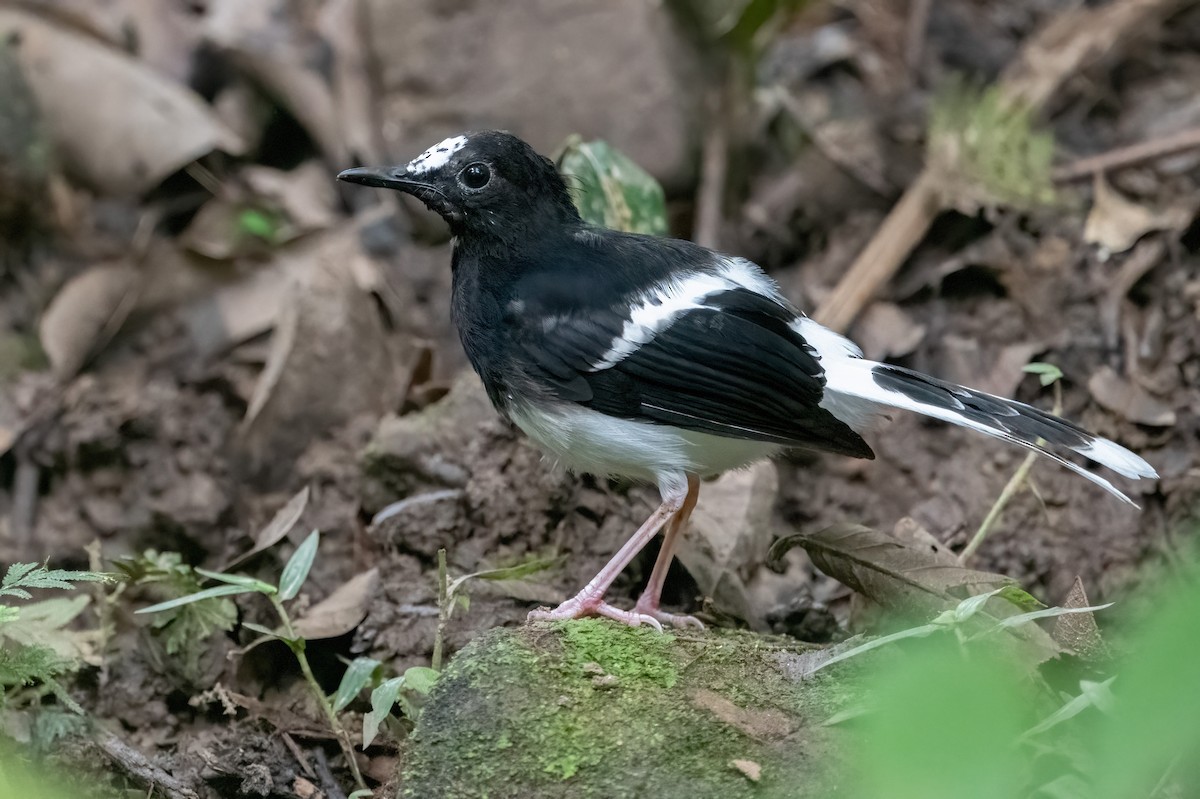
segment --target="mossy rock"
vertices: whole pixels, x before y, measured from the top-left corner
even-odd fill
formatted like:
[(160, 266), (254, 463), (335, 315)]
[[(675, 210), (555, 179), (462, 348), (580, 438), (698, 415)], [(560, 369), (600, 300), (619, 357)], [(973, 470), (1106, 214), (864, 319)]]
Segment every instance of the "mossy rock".
[(630, 797), (823, 797), (835, 792), (843, 731), (822, 724), (846, 702), (821, 679), (798, 681), (788, 676), (806, 647), (793, 640), (732, 631), (689, 632), (672, 635), (595, 619), (493, 630), (479, 637), (455, 657), (435, 687), (414, 731), (401, 782), (400, 796), (469, 798)]

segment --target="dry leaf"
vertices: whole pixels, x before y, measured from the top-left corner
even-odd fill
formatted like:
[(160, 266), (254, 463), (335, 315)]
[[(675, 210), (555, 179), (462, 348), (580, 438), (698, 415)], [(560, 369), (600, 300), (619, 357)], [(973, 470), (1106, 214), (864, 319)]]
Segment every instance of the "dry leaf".
[(39, 335), (42, 347), (59, 377), (73, 376), (94, 352), (114, 333), (134, 306), (140, 284), (137, 271), (122, 262), (91, 267), (65, 284), (47, 307), (39, 323)]
[(1119, 375), (1108, 366), (1103, 366), (1094, 373), (1088, 382), (1089, 391), (1098, 403), (1106, 409), (1118, 414), (1129, 421), (1150, 426), (1167, 427), (1175, 424), (1176, 414), (1172, 408), (1152, 396), (1137, 384), (1129, 381)]
[[(1084, 658), (1095, 658), (1104, 654), (1105, 645), (1092, 612), (1059, 615), (1056, 619), (1050, 634), (1055, 641), (1065, 648)], [(1090, 607), (1080, 576), (1076, 576), (1071, 588), (1060, 606), (1069, 609)]]
[(299, 320), (298, 310), (293, 290), (292, 301), (285, 304), (277, 319), (267, 359), (248, 404), (242, 424), (244, 430), (252, 424), (268, 401), (280, 379), (295, 344)]
[(305, 639), (312, 640), (336, 637), (352, 631), (366, 615), (368, 605), (375, 593), (378, 581), (378, 568), (373, 568), (352, 578), (323, 600), (310, 608), (293, 626), (297, 635)]
[(202, 98), (181, 84), (173, 82), (145, 64), (89, 38), (56, 27), (21, 11), (0, 9), (0, 37), (20, 42), (14, 49), (59, 154), (70, 169), (97, 190), (116, 194), (144, 192), (194, 159), (218, 148), (234, 154), (242, 152), (241, 141), (219, 121)]
[(294, 526), (306, 508), (310, 494), (309, 486), (305, 486), (302, 490), (292, 497), (254, 537), (255, 545), (249, 550), (224, 566), (220, 571), (226, 572), (272, 546), (283, 538)]
[(1097, 174), (1094, 183), (1094, 202), (1086, 220), (1083, 237), (1086, 242), (1098, 245), (1110, 254), (1126, 252), (1146, 233), (1159, 230), (1182, 230), (1189, 224), (1193, 216), (1192, 210), (1182, 207), (1155, 210), (1131, 201), (1112, 188), (1101, 174)]
[(327, 57), (325, 44), (314, 31), (303, 29), (299, 23), (305, 15), (293, 11), (293, 5), (287, 0), (248, 3), (243, 0), (213, 0), (208, 7), (205, 38), (251, 78), (281, 102), (312, 136), (332, 163), (347, 163), (347, 153), (331, 88), (320, 68)]
[(281, 210), (291, 223), (277, 240), (285, 240), (299, 234), (330, 227), (338, 218), (336, 189), (329, 167), (321, 161), (313, 159), (291, 170), (285, 171), (259, 165), (246, 166), (239, 175), (256, 199), (267, 201), (268, 206)]
[(1014, 583), (1012, 579), (1002, 575), (962, 568), (952, 553), (915, 542), (907, 542), (890, 535), (855, 524), (838, 524), (810, 535), (794, 535), (778, 540), (771, 549), (768, 559), (775, 561), (794, 546), (803, 546), (818, 569), (886, 608), (905, 610), (938, 611), (968, 596), (981, 594)]

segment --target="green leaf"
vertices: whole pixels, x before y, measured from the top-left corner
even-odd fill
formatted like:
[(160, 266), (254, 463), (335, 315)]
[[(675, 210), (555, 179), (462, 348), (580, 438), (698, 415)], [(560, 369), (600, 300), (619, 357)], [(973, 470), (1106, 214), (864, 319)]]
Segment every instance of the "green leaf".
[(653, 177), (621, 152), (600, 140), (585, 142), (578, 136), (572, 136), (565, 143), (557, 160), (558, 167), (572, 193), (575, 204), (584, 220), (595, 225), (623, 231), (663, 235), (668, 232), (664, 195), (661, 187)]
[(1082, 613), (1090, 613), (1111, 607), (1115, 603), (1107, 603), (1102, 605), (1076, 608), (1053, 607), (1021, 614), (1005, 618), (1000, 621), (995, 628), (1008, 628), (1039, 619)]
[(284, 568), (279, 585), (279, 600), (284, 601), (292, 599), (297, 595), (308, 575), (315, 558), (319, 543), (319, 531), (313, 530), (297, 549)]
[(436, 670), (428, 667), (415, 666), (407, 669), (403, 675), (407, 688), (421, 695), (427, 695), (440, 677), (440, 673)]
[(207, 570), (198, 567), (193, 570), (199, 574), (211, 579), (225, 583), (245, 587), (266, 594), (273, 594), (277, 592), (277, 588), (269, 583), (251, 577)]
[(363, 748), (369, 747), (377, 735), (379, 728), (383, 721), (390, 713), (398, 699), (405, 682), (405, 677), (399, 676), (388, 680), (378, 686), (373, 690), (370, 698), (371, 708), (363, 717)]
[(462, 584), (472, 579), (480, 579), (497, 581), (521, 579), (550, 568), (558, 562), (558, 558), (544, 558), (530, 560), (505, 567), (478, 571), (464, 575), (452, 581), (448, 587), (448, 593), (453, 596)]
[(255, 237), (272, 244), (276, 240), (280, 227), (280, 221), (277, 216), (257, 208), (246, 208), (239, 213), (237, 217), (238, 229), (242, 234)]
[(351, 662), (343, 676), (333, 698), (332, 705), (335, 712), (339, 712), (358, 696), (361, 691), (370, 681), (375, 671), (380, 665), (379, 661), (371, 658), (359, 657)]
[(927, 636), (945, 628), (941, 625), (932, 623), (911, 628), (887, 635), (878, 637), (840, 653), (821, 663), (810, 671), (809, 676), (833, 664), (847, 660), (896, 641)]
[(357, 789), (347, 796), (347, 799), (365, 799), (374, 796), (374, 792), (370, 789)]
[(1073, 717), (1089, 707), (1095, 706), (1102, 710), (1110, 710), (1113, 704), (1113, 698), (1110, 687), (1116, 678), (1112, 677), (1101, 683), (1084, 680), (1080, 681), (1080, 694), (1071, 699), (1042, 721), (1025, 732), (1023, 737), (1027, 738), (1044, 732)]
[(953, 618), (955, 622), (961, 623), (973, 617), (986, 603), (991, 598), (1001, 593), (1005, 588), (999, 588), (992, 591), (967, 598), (961, 601), (953, 610)]
[(1063, 373), (1056, 365), (1042, 362), (1032, 362), (1021, 368), (1024, 372), (1037, 375), (1042, 386), (1049, 386), (1063, 378)]
[(74, 590), (76, 582), (112, 582), (117, 579), (114, 575), (96, 572), (53, 569), (34, 563), (15, 563), (8, 568), (4, 578), (0, 583), (0, 596), (13, 596), (23, 599), (29, 599), (32, 595), (25, 589), (49, 589)]
[(254, 589), (236, 585), (220, 585), (191, 594), (163, 602), (134, 611), (138, 614), (145, 614), (161, 612), (211, 598), (254, 592)]

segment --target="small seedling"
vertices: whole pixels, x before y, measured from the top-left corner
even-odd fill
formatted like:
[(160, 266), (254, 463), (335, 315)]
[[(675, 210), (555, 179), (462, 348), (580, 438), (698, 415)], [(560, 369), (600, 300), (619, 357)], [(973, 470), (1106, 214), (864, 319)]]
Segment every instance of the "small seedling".
[(300, 545), (285, 565), (277, 585), (247, 576), (197, 569), (196, 572), (221, 584), (138, 610), (140, 614), (158, 613), (172, 610), (216, 597), (227, 597), (249, 593), (260, 593), (269, 600), (280, 620), (281, 626), (277, 631), (252, 623), (242, 623), (245, 628), (284, 642), (295, 656), (305, 679), (340, 745), (348, 765), (360, 790), (368, 790), (358, 767), (352, 742), (341, 723), (330, 699), (324, 692), (313, 673), (305, 652), (306, 641), (295, 632), (293, 621), (284, 603), (296, 597), (308, 576), (318, 550), (320, 535), (315, 529)]

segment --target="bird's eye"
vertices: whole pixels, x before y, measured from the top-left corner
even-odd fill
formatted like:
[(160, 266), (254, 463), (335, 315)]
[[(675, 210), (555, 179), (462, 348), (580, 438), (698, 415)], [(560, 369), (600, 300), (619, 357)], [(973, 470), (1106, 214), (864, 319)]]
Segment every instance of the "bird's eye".
[(487, 185), (490, 180), (491, 176), (490, 170), (486, 164), (476, 162), (468, 165), (464, 168), (460, 174), (460, 180), (467, 188), (474, 189), (480, 189)]

